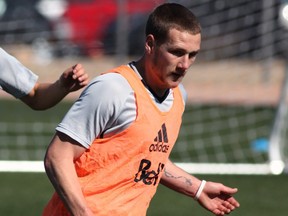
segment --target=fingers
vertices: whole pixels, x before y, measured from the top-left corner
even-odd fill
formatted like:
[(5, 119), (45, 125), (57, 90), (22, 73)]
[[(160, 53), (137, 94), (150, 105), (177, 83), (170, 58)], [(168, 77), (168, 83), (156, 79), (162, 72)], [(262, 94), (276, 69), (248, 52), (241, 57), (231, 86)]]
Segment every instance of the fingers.
[(202, 194), (203, 194), (199, 199), (200, 204), (210, 211), (214, 214), (218, 216), (229, 214), (232, 211), (239, 207), (240, 205), (236, 199), (232, 196), (239, 190), (236, 188), (231, 188), (224, 185), (220, 183), (211, 182), (207, 182)]
[(226, 195), (222, 196), (224, 197), (219, 197), (219, 199), (217, 199), (216, 206), (213, 212), (214, 214), (218, 216), (219, 215), (223, 215), (231, 213), (231, 211), (235, 210), (236, 208), (240, 207), (240, 205), (236, 199), (230, 196)]
[(231, 195), (234, 194), (238, 192), (238, 189), (236, 188), (232, 188), (222, 185), (224, 186), (222, 190), (222, 194), (223, 193)]
[(235, 208), (241, 207), (240, 206), (240, 205), (238, 201), (233, 197), (231, 197), (226, 200), (229, 204)]
[(73, 66), (73, 76), (72, 76), (75, 81), (76, 79), (79, 83), (79, 85), (83, 86), (87, 85), (89, 81), (89, 77), (87, 73), (85, 71), (81, 64), (77, 64)]
[(214, 209), (213, 213), (218, 216), (219, 214), (219, 216), (221, 215), (230, 214), (234, 209), (235, 211), (235, 207), (231, 206), (227, 207), (229, 206), (225, 207), (225, 205), (221, 205), (219, 206), (217, 207), (219, 208)]

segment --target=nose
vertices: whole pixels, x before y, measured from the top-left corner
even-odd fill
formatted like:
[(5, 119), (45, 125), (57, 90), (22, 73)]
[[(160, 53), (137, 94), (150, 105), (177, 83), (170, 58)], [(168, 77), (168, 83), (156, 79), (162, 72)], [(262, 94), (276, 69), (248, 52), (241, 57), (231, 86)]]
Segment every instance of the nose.
[(191, 66), (192, 62), (190, 58), (189, 59), (189, 55), (183, 55), (180, 60), (178, 64), (178, 67), (185, 71)]

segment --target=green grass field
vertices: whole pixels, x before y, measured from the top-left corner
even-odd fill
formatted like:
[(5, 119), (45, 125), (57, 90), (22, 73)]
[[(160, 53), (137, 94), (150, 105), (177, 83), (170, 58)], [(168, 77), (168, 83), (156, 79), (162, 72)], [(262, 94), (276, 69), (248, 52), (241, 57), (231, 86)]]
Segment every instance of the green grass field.
[[(236, 216), (286, 216), (288, 211), (287, 199), (288, 195), (288, 176), (283, 175), (279, 176), (250, 176), (242, 175), (238, 176), (230, 175), (225, 176), (211, 175), (200, 175), (199, 178), (221, 182), (231, 186), (238, 187), (239, 191), (236, 197), (239, 200), (241, 207), (229, 215)], [(43, 208), (49, 199), (53, 191), (52, 187), (48, 179), (44, 173), (0, 173), (0, 215), (11, 216), (36, 216), (41, 214)], [(201, 207), (198, 203), (191, 199), (183, 196), (160, 185), (157, 192), (152, 201), (147, 216), (184, 216), (188, 215), (195, 216), (207, 216), (212, 215)]]

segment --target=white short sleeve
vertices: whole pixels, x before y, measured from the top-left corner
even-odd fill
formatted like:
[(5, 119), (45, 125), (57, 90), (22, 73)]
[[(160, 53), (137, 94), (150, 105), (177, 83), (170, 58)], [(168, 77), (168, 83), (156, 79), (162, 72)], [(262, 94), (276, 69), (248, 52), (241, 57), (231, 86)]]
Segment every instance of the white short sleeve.
[[(112, 127), (114, 131), (118, 127), (120, 131), (125, 125), (125, 120), (120, 122), (118, 118), (125, 108), (125, 105), (131, 96), (132, 95), (134, 97), (133, 91), (128, 82), (122, 75), (115, 73), (107, 73), (109, 74), (102, 75), (93, 79), (90, 83), (84, 90), (77, 101), (75, 102), (62, 121), (57, 127), (56, 130), (67, 135), (88, 149), (92, 142), (96, 137), (100, 137), (102, 133), (109, 131)], [(135, 108), (130, 109), (135, 112)]]
[(1, 89), (12, 95), (16, 98), (20, 98), (28, 94), (32, 89), (35, 85), (38, 79), (38, 76), (32, 72), (20, 63), (17, 59), (10, 55), (2, 49), (0, 47), (0, 89)]

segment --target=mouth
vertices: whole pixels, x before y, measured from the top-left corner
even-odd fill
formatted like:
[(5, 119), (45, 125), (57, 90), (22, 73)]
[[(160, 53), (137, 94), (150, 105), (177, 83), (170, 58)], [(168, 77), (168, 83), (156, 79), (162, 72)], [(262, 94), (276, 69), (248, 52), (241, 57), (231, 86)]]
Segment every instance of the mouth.
[(176, 81), (183, 78), (185, 74), (185, 72), (174, 72), (170, 75), (172, 75), (174, 81)]

